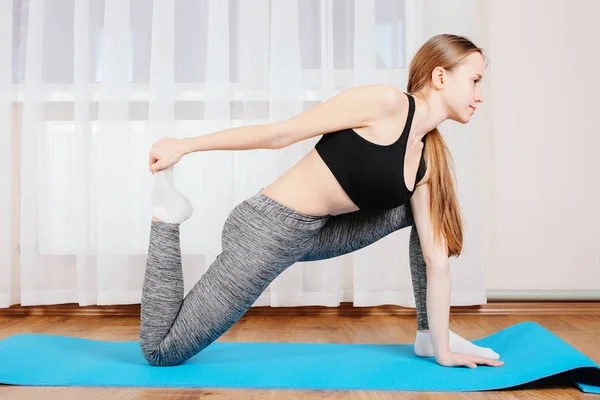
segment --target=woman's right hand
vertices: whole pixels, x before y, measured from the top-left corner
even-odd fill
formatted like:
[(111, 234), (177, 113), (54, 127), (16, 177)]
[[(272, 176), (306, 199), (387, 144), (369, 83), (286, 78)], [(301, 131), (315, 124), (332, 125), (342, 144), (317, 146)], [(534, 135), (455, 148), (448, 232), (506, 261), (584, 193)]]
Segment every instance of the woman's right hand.
[(496, 367), (501, 366), (505, 363), (502, 361), (494, 360), (486, 358), (469, 355), (465, 354), (455, 353), (449, 351), (442, 356), (436, 359), (436, 361), (439, 365), (450, 367), (461, 366), (465, 366), (471, 368), (476, 368), (477, 364), (484, 365), (494, 366)]

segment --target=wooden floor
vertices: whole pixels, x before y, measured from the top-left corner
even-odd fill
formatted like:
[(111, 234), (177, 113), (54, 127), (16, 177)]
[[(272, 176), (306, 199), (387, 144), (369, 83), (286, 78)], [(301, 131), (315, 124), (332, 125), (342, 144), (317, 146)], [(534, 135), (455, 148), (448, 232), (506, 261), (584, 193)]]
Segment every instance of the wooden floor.
[[(531, 384), (505, 390), (469, 393), (362, 391), (343, 391), (323, 390), (301, 391), (292, 390), (190, 389), (99, 388), (61, 387), (38, 387), (0, 386), (0, 399), (164, 399), (324, 399), (543, 399), (572, 399), (595, 398), (595, 395), (586, 395), (566, 381), (562, 375), (557, 378), (541, 380)], [(382, 315), (337, 316), (332, 315), (246, 315), (218, 340), (223, 341), (271, 341), (329, 343), (372, 343), (387, 344), (414, 343), (416, 321), (414, 316)], [(600, 315), (540, 315), (490, 316), (458, 315), (451, 317), (451, 330), (470, 340), (474, 340), (523, 321), (536, 321), (597, 362), (600, 362)], [(103, 340), (128, 341), (138, 341), (139, 317), (89, 316), (20, 316), (0, 315), (0, 339), (19, 333), (45, 333)], [(534, 364), (540, 360), (530, 360)]]

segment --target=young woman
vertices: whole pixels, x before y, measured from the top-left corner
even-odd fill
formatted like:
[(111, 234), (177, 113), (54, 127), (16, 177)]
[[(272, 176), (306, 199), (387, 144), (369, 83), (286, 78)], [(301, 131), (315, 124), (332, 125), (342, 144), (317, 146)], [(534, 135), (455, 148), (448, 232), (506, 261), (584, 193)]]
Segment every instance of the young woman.
[[(462, 222), (448, 163), (449, 152), (436, 127), (447, 119), (467, 124), (481, 101), (480, 82), (485, 70), (483, 51), (465, 37), (444, 34), (433, 37), (422, 46), (411, 62), (407, 93), (388, 85), (368, 85), (351, 88), (307, 111), (285, 121), (230, 129), (198, 137), (179, 139), (165, 138), (155, 143), (150, 150), (149, 169), (154, 175), (153, 214), (141, 308), (140, 342), (143, 354), (151, 365), (168, 366), (181, 364), (213, 342), (236, 322), (280, 273), (295, 263), (336, 257), (365, 247), (397, 230), (410, 226), (410, 261), (418, 315), (418, 330), (415, 351), (420, 356), (434, 356), (439, 365), (476, 367), (478, 363), (497, 367), (503, 364), (492, 350), (475, 346), (449, 330), (450, 279), (448, 257), (461, 255), (462, 247)], [(323, 134), (313, 150), (277, 180), (235, 207), (227, 218), (222, 231), (222, 252), (184, 298), (178, 226), (192, 215), (192, 205), (172, 184), (172, 167), (183, 155), (197, 151), (259, 149), (278, 149)]]

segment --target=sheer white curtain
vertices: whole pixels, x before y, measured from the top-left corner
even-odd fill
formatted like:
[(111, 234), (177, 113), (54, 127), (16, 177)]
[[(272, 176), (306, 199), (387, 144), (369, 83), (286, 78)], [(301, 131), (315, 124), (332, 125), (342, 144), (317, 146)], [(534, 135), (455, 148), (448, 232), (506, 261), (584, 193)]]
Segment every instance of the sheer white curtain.
[[(148, 149), (158, 138), (196, 136), (235, 126), (272, 122), (291, 117), (352, 86), (371, 83), (390, 83), (405, 91), (408, 64), (415, 51), (436, 30), (427, 20), (426, 3), (413, 0), (176, 0), (0, 0), (0, 211), (0, 306), (75, 303), (82, 305), (140, 303), (151, 215), (149, 197), (152, 176), (148, 171)], [(281, 150), (219, 151), (189, 154), (175, 168), (176, 184), (195, 206), (194, 216), (180, 228), (186, 293), (220, 253), (222, 224), (233, 207), (279, 177), (314, 146), (318, 137)], [(352, 254), (318, 262), (295, 264), (276, 279), (257, 301), (256, 306), (336, 305), (349, 300), (356, 306), (391, 304), (414, 307), (408, 259), (408, 228)], [(466, 220), (464, 256), (451, 260), (454, 305), (485, 303), (483, 201), (476, 148), (475, 127), (460, 126), (449, 140), (458, 169), (459, 191)], [(462, 9), (474, 9), (473, 2), (459, 2)]]

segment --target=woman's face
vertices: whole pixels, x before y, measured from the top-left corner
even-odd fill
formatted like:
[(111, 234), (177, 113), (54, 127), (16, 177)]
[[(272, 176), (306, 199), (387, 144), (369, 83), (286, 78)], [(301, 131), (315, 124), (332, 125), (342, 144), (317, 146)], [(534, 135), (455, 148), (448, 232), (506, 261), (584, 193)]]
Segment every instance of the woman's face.
[(451, 71), (447, 71), (444, 81), (444, 87), (443, 96), (448, 109), (448, 118), (461, 123), (465, 124), (469, 122), (479, 103), (483, 102), (480, 87), (481, 80), (485, 71), (484, 59), (480, 53), (475, 52), (469, 55), (460, 66)]

